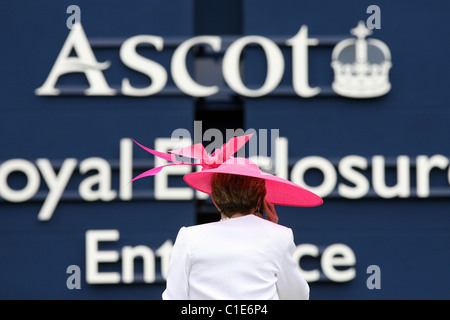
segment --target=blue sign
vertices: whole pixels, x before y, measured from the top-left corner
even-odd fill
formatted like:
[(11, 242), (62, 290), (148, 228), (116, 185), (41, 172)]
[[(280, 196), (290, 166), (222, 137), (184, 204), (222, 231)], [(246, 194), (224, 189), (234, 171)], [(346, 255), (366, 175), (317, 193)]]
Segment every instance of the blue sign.
[(432, 4), (426, 1), (407, 3), (388, 1), (339, 3), (332, 1), (220, 1), (214, 6), (202, 1), (138, 1), (116, 3), (100, 1), (5, 3), (0, 26), (3, 31), (2, 72), (0, 115), (0, 299), (162, 299), (172, 246), (179, 228), (220, 219), (208, 196), (189, 188), (181, 178), (196, 168), (182, 166), (166, 167), (163, 174), (129, 183), (136, 175), (165, 162), (143, 151), (132, 140), (162, 152), (201, 141), (209, 152), (222, 145), (230, 136), (253, 132), (256, 153), (252, 155), (262, 169), (306, 187), (324, 198), (324, 205), (312, 208), (276, 207), (280, 223), (293, 229), (297, 249), (293, 255), (311, 290), (311, 299), (449, 299), (450, 183), (448, 64), (447, 21), (448, 3)]

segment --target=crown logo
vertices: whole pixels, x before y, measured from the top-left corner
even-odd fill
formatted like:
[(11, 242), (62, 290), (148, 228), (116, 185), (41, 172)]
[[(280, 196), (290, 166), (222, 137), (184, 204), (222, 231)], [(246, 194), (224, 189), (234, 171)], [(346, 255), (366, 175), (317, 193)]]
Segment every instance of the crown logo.
[(356, 28), (349, 30), (357, 39), (351, 38), (340, 41), (333, 50), (332, 55), (332, 61), (331, 65), (334, 71), (334, 81), (332, 85), (333, 90), (340, 95), (352, 98), (371, 98), (381, 96), (390, 91), (391, 85), (389, 81), (389, 71), (392, 65), (390, 51), (386, 44), (379, 40), (375, 39), (366, 39), (367, 36), (372, 34), (372, 31), (365, 27), (364, 22), (360, 21)]

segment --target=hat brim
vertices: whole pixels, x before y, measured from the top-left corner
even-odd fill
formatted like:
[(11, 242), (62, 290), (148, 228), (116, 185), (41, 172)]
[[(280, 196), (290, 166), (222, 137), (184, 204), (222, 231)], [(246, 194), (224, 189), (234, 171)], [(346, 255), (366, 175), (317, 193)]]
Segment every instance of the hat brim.
[(290, 181), (277, 176), (266, 173), (262, 171), (248, 170), (244, 167), (238, 166), (233, 167), (232, 173), (227, 167), (221, 166), (217, 168), (190, 173), (184, 176), (184, 181), (190, 186), (195, 189), (208, 194), (211, 194), (211, 179), (214, 173), (234, 174), (264, 179), (266, 182), (266, 187), (267, 193), (265, 199), (275, 205), (302, 207), (310, 207), (322, 205), (323, 201), (322, 198), (310, 191)]

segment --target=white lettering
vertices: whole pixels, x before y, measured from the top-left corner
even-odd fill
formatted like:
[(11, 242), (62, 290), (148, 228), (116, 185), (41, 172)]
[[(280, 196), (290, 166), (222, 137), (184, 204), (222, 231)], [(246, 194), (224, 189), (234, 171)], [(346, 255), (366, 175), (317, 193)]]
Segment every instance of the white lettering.
[(102, 263), (115, 262), (119, 261), (119, 255), (117, 251), (110, 250), (108, 251), (104, 250), (100, 251), (98, 247), (99, 242), (106, 241), (117, 241), (119, 238), (119, 230), (88, 230), (86, 233), (86, 282), (90, 284), (108, 283), (112, 284), (120, 282), (120, 273), (114, 272), (99, 272), (99, 264)]
[[(55, 88), (56, 83), (60, 76), (69, 73), (80, 72), (85, 74), (90, 86), (85, 92), (86, 95), (107, 95), (105, 96), (115, 95), (115, 90), (109, 87), (101, 70), (106, 70), (110, 64), (109, 62), (98, 63), (96, 59), (88, 40), (80, 23), (75, 23), (72, 28), (57, 58), (49, 75), (43, 85), (34, 91), (38, 95), (59, 95), (60, 90)], [(78, 56), (74, 57), (69, 56), (73, 49)]]
[[(6, 200), (12, 202), (22, 202), (27, 201), (33, 197), (39, 189), (40, 183), (40, 178), (39, 173), (35, 166), (30, 162), (24, 159), (11, 159), (4, 162), (0, 167), (0, 195)], [(16, 171), (25, 174), (27, 181), (26, 185), (20, 190), (15, 190), (11, 188), (8, 184), (8, 177), (11, 173)]]
[(351, 248), (344, 244), (338, 243), (331, 245), (325, 249), (322, 255), (321, 264), (322, 269), (327, 278), (335, 282), (344, 282), (349, 281), (355, 278), (356, 274), (355, 268), (350, 268), (343, 270), (334, 268), (337, 267), (350, 267), (355, 265), (356, 261), (355, 255)]
[[(345, 282), (350, 281), (356, 277), (356, 272), (354, 267), (356, 260), (353, 250), (345, 244), (339, 243), (332, 244), (324, 249), (323, 253), (321, 255), (317, 245), (305, 243), (297, 246), (293, 255), (294, 261), (298, 262), (298, 268), (307, 282), (315, 282), (320, 280), (322, 271), (325, 277), (334, 282)], [(320, 260), (320, 266), (321, 270), (317, 268), (309, 270), (302, 269), (302, 258), (308, 256)], [(343, 270), (342, 267), (350, 267)], [(341, 267), (338, 269), (335, 267)]]
[[(266, 37), (255, 35), (238, 38), (226, 49), (223, 56), (221, 68), (224, 79), (227, 85), (238, 94), (248, 97), (259, 97), (269, 94), (279, 85), (285, 71), (285, 64), (282, 51), (273, 40)], [(101, 63), (97, 61), (79, 20), (73, 24), (73, 17), (66, 21), (71, 30), (44, 84), (35, 90), (36, 95), (60, 95), (60, 90), (54, 87), (62, 75), (70, 73), (84, 73), (89, 83), (89, 87), (83, 94), (88, 95), (112, 96), (116, 94), (116, 90), (110, 88), (102, 72), (110, 67), (109, 61)], [(164, 50), (164, 38), (153, 35), (138, 35), (125, 40), (122, 44), (120, 50), (120, 59), (124, 65), (147, 76), (151, 80), (151, 84), (141, 88), (133, 86), (128, 78), (122, 78), (121, 91), (126, 96), (144, 97), (157, 94), (166, 86), (168, 77), (166, 68), (162, 65), (137, 53), (137, 45), (142, 44), (152, 44), (158, 52)], [(218, 93), (220, 89), (218, 85), (202, 85), (195, 80), (195, 76), (191, 76), (187, 65), (188, 55), (193, 47), (199, 45), (211, 47), (213, 52), (221, 52), (222, 42), (222, 37), (218, 36), (202, 35), (185, 40), (175, 50), (170, 63), (170, 71), (176, 87), (186, 94), (195, 97), (207, 97)], [(309, 47), (319, 45), (319, 40), (315, 38), (308, 38), (308, 25), (302, 25), (296, 35), (286, 40), (284, 45), (292, 48), (292, 84), (295, 94), (304, 98), (311, 98), (321, 93), (321, 87), (310, 87), (309, 82)], [(264, 52), (267, 63), (266, 77), (262, 86), (257, 89), (245, 86), (241, 73), (241, 58), (244, 48), (250, 44), (255, 44), (261, 47)], [(379, 26), (379, 15), (369, 17), (367, 23), (371, 29), (374, 25)], [(70, 56), (72, 49), (77, 53), (75, 57)]]
[(316, 269), (309, 270), (305, 270), (301, 268), (301, 258), (305, 256), (310, 256), (315, 258), (319, 257), (319, 250), (317, 246), (313, 244), (302, 244), (297, 246), (296, 250), (293, 255), (294, 259), (294, 260), (298, 262), (298, 267), (303, 276), (307, 282), (314, 282), (319, 280), (320, 278), (320, 271)]
[(152, 250), (146, 246), (140, 245), (135, 247), (127, 246), (123, 247), (122, 252), (122, 279), (124, 283), (132, 283), (134, 279), (134, 259), (137, 257), (142, 257), (143, 261), (143, 265), (144, 283), (153, 283), (155, 280), (155, 256)]
[[(140, 282), (135, 279), (134, 262), (137, 258), (142, 258), (143, 264), (143, 283), (154, 283), (156, 280), (156, 257), (160, 257), (160, 270), (162, 278), (166, 281), (171, 253), (173, 249), (173, 242), (167, 239), (155, 252), (149, 247), (144, 245), (130, 246), (124, 246), (121, 250), (121, 256), (118, 250), (99, 250), (99, 242), (114, 242), (119, 240), (120, 235), (118, 230), (113, 229), (111, 230), (86, 230), (86, 282), (90, 284), (116, 284), (121, 282), (126, 283)], [(293, 256), (294, 260), (298, 263), (298, 267), (307, 282), (315, 282), (320, 280), (322, 273), (329, 280), (335, 282), (345, 282), (353, 280), (356, 276), (356, 272), (354, 267), (356, 260), (353, 250), (345, 244), (339, 243), (332, 244), (324, 248), (322, 254), (317, 245), (305, 243), (297, 246)], [(310, 270), (305, 270), (302, 266), (302, 259), (307, 256), (320, 261), (320, 267)], [(111, 264), (117, 263), (121, 260), (122, 274), (120, 271), (120, 264), (117, 265), (119, 269), (117, 272), (99, 272), (99, 265), (107, 263)]]
[(392, 198), (397, 196), (403, 198), (407, 198), (410, 194), (410, 181), (409, 172), (410, 168), (409, 163), (409, 156), (397, 156), (397, 185), (389, 187), (385, 184), (385, 160), (383, 156), (374, 156), (372, 159), (372, 173), (373, 187), (378, 195), (384, 198)]
[[(324, 197), (331, 193), (335, 187), (337, 182), (337, 174), (335, 169), (332, 163), (328, 160), (324, 158), (316, 156), (310, 156), (302, 159), (295, 164), (292, 170), (291, 174), (291, 178), (292, 182), (296, 183), (301, 186), (306, 188), (320, 196)], [(306, 172), (311, 169), (317, 169), (321, 171), (323, 175), (323, 179), (322, 183), (318, 186), (308, 186), (304, 180), (304, 176)]]
[(366, 195), (370, 188), (368, 180), (363, 174), (355, 170), (354, 168), (358, 168), (366, 171), (368, 165), (367, 161), (364, 157), (352, 155), (350, 155), (341, 159), (338, 165), (338, 168), (341, 175), (350, 182), (354, 184), (353, 188), (342, 183), (338, 184), (338, 191), (340, 195), (346, 198), (353, 199), (361, 198)]
[(157, 93), (165, 87), (167, 80), (167, 72), (160, 64), (143, 57), (137, 53), (136, 49), (139, 44), (146, 43), (153, 44), (157, 51), (162, 51), (163, 47), (163, 38), (155, 36), (145, 35), (138, 35), (140, 36), (135, 36), (128, 39), (122, 44), (120, 51), (120, 56), (123, 63), (130, 68), (146, 75), (151, 79), (151, 85), (144, 88), (136, 88), (132, 86), (127, 78), (122, 79), (122, 94), (130, 96), (149, 96)]
[[(348, 199), (359, 199), (367, 196), (372, 182), (374, 195), (384, 198), (410, 197), (411, 193), (419, 198), (426, 198), (431, 196), (444, 197), (449, 192), (441, 187), (431, 188), (431, 173), (435, 182), (443, 174), (450, 185), (449, 158), (439, 154), (430, 156), (424, 155), (417, 156), (416, 161), (405, 155), (396, 157), (396, 162), (379, 155), (373, 156), (370, 167), (370, 159), (356, 155), (345, 156), (335, 163), (323, 157), (317, 156), (307, 156), (293, 163), (291, 171), (288, 166), (288, 140), (284, 137), (278, 137), (278, 129), (270, 133), (275, 139), (270, 141), (272, 154), (268, 157), (268, 145), (267, 130), (261, 128), (258, 133), (259, 137), (250, 141), (248, 145), (250, 152), (249, 158), (257, 163), (262, 170), (288, 179), (289, 173), (291, 181), (304, 187), (323, 197), (333, 194)], [(64, 198), (66, 189), (79, 161), (71, 157), (64, 160), (58, 172), (49, 159), (41, 158), (36, 160), (36, 165), (26, 159), (11, 159), (0, 163), (0, 196), (7, 202), (25, 202), (35, 197), (40, 200), (45, 192), (38, 192), (41, 185), (40, 172), (48, 188), (48, 193), (38, 214), (38, 220), (47, 221), (51, 219), (59, 202)], [(122, 138), (120, 142), (120, 158), (119, 165), (113, 168), (106, 159), (95, 157), (86, 158), (80, 162), (79, 172), (82, 176), (92, 170), (96, 171), (81, 180), (78, 186), (79, 199), (86, 201), (111, 201), (118, 198), (124, 202), (133, 199), (133, 183), (129, 183), (133, 177), (133, 144), (130, 138)], [(201, 170), (201, 166), (169, 166), (154, 176), (154, 195), (157, 200), (182, 200), (207, 199), (210, 195), (194, 190), (181, 182), (180, 186), (169, 186), (169, 176), (182, 176), (194, 170)], [(191, 146), (192, 142), (189, 131), (182, 129), (174, 131), (171, 138), (157, 138), (154, 145), (156, 150), (163, 151)], [(204, 134), (196, 138), (195, 134), (198, 128), (194, 128), (194, 141), (211, 141), (205, 148), (210, 154), (224, 142), (223, 137), (219, 130), (206, 130)], [(321, 181), (312, 183), (307, 180), (310, 170), (317, 170), (323, 177)], [(112, 169), (119, 171), (120, 193), (112, 189), (113, 180)], [(230, 130), (226, 135), (247, 134), (252, 130)], [(168, 163), (164, 160), (155, 156), (154, 168)], [(25, 184), (17, 186), (20, 181), (15, 174), (24, 174)], [(411, 179), (415, 184), (417, 193), (411, 183)], [(396, 175), (397, 179), (396, 184), (392, 182)]]
[(432, 168), (438, 168), (442, 170), (446, 169), (449, 164), (449, 159), (441, 155), (435, 155), (429, 158), (428, 156), (423, 155), (419, 155), (417, 158), (416, 168), (417, 172), (417, 196), (422, 198), (429, 197), (429, 188), (430, 186), (429, 175)]
[[(93, 175), (84, 179), (79, 186), (79, 193), (82, 199), (89, 201), (94, 201), (98, 200), (109, 201), (113, 200), (116, 196), (116, 192), (111, 189), (111, 168), (108, 162), (104, 159), (97, 157), (93, 157), (83, 160), (80, 164), (80, 173), (84, 174), (91, 170), (97, 170), (98, 174)], [(95, 191), (93, 187), (97, 185), (99, 187)]]
[(287, 40), (286, 43), (288, 46), (292, 46), (293, 80), (293, 88), (298, 95), (305, 98), (310, 98), (319, 94), (321, 90), (319, 87), (311, 88), (309, 85), (309, 76), (308, 72), (309, 68), (308, 57), (308, 46), (314, 46), (318, 45), (318, 40), (314, 38), (308, 38), (308, 27), (304, 24), (295, 36)]
[(288, 179), (288, 139), (285, 137), (278, 137), (275, 141), (275, 174), (280, 177), (286, 179)]
[(170, 240), (166, 240), (156, 251), (156, 256), (160, 257), (161, 259), (161, 272), (163, 279), (167, 279), (167, 275), (169, 266), (170, 258), (173, 247), (173, 242)]
[(60, 199), (77, 164), (77, 159), (69, 158), (64, 161), (62, 166), (58, 175), (57, 176), (55, 172), (48, 159), (37, 159), (37, 164), (49, 189), (48, 195), (38, 215), (38, 219), (44, 221), (50, 220)]
[(120, 199), (124, 201), (128, 201), (132, 199), (132, 194), (133, 188), (132, 183), (128, 183), (134, 178), (132, 177), (133, 171), (133, 144), (132, 140), (127, 138), (120, 139), (120, 185), (122, 186), (120, 190)]
[[(266, 95), (275, 89), (281, 81), (284, 71), (284, 59), (281, 51), (273, 41), (264, 37), (256, 36), (248, 36), (239, 39), (232, 43), (225, 53), (223, 60), (222, 71), (226, 82), (231, 89), (244, 96), (251, 97), (258, 97)], [(240, 58), (243, 50), (249, 43), (256, 43), (260, 45), (266, 55), (267, 65), (267, 73), (265, 81), (261, 88), (257, 89), (248, 89), (243, 83), (240, 71)]]
[(221, 47), (221, 38), (217, 36), (198, 36), (185, 41), (176, 49), (173, 55), (171, 63), (171, 73), (174, 81), (180, 90), (189, 95), (196, 97), (204, 97), (212, 95), (218, 92), (219, 90), (218, 86), (211, 86), (209, 87), (203, 86), (195, 82), (191, 77), (187, 69), (186, 62), (187, 55), (189, 51), (193, 46), (204, 43), (209, 44), (215, 52), (219, 51)]
[[(165, 167), (161, 172), (154, 176), (155, 188), (154, 195), (157, 200), (189, 200), (193, 199), (193, 189), (189, 187), (168, 187), (168, 179), (169, 175), (183, 175), (191, 172), (191, 166), (178, 166)], [(191, 142), (186, 139), (182, 139), (186, 145), (180, 146), (180, 141), (176, 141), (166, 138), (159, 138), (155, 140), (155, 149), (161, 152), (166, 152), (173, 149), (176, 144), (177, 148), (190, 146)], [(167, 164), (167, 161), (155, 156), (155, 167), (161, 166)]]
[[(151, 248), (144, 245), (130, 246), (124, 246), (121, 251), (121, 256), (118, 250), (99, 250), (99, 242), (109, 242), (118, 241), (120, 236), (119, 230), (88, 230), (86, 233), (86, 281), (90, 284), (115, 284), (120, 283), (121, 279), (123, 283), (136, 283), (134, 265), (136, 258), (142, 258), (143, 264), (143, 279), (144, 283), (154, 283), (156, 279), (155, 265), (157, 256), (161, 258), (161, 274), (163, 279), (166, 279), (168, 271), (171, 252), (172, 252), (173, 244), (171, 240), (166, 240), (156, 251), (156, 256)], [(119, 272), (99, 272), (99, 265), (107, 263), (118, 263), (122, 258), (122, 274)]]

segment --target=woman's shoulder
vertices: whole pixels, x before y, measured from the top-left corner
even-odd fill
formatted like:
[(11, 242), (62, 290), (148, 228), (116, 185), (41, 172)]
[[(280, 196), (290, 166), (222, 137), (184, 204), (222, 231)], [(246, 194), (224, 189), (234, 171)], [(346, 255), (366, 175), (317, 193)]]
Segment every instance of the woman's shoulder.
[(291, 232), (291, 229), (288, 227), (281, 224), (275, 223), (266, 219), (258, 217), (254, 215), (253, 214), (251, 218), (251, 223), (256, 224), (259, 226), (264, 227), (270, 229), (276, 230), (280, 232)]
[(242, 232), (247, 232), (251, 233), (254, 232), (258, 233), (262, 232), (275, 233), (287, 234), (288, 235), (292, 233), (292, 230), (284, 225), (278, 224), (252, 214), (240, 217), (228, 219), (226, 220), (188, 227), (189, 232), (219, 232), (223, 231), (226, 232), (230, 231), (230, 228), (236, 231), (238, 230), (242, 230)]
[(284, 248), (293, 241), (293, 233), (291, 229), (256, 216), (247, 216), (243, 217), (235, 218), (225, 220), (180, 228), (179, 242), (184, 242), (191, 252), (196, 252), (199, 250), (203, 250), (208, 247), (221, 248), (223, 245), (230, 246), (236, 245), (241, 246), (244, 242), (247, 247), (254, 245), (266, 247), (269, 250), (275, 250), (277, 253), (280, 248)]
[(252, 215), (248, 215), (240, 217), (228, 219), (223, 221), (212, 222), (196, 225), (181, 228), (179, 232), (193, 236), (209, 235), (213, 235), (217, 233), (227, 233), (232, 231), (234, 234), (237, 230), (241, 230), (246, 233), (252, 233), (283, 234), (287, 237), (292, 236), (292, 231), (289, 227), (279, 224), (274, 223), (265, 219)]

